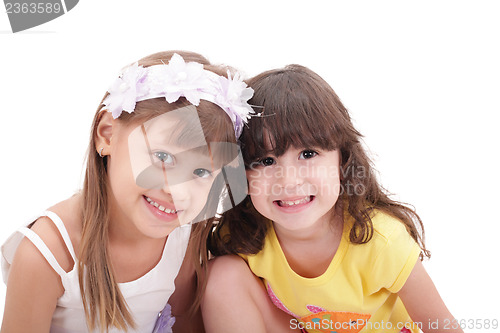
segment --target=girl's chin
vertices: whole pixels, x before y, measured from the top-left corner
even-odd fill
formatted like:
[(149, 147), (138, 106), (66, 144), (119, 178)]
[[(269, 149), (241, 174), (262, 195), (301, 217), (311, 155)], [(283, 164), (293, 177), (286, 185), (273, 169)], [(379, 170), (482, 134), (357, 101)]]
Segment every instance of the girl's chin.
[(293, 220), (294, 221), (287, 220), (273, 221), (274, 224), (278, 226), (278, 228), (281, 228), (290, 231), (297, 231), (301, 230), (306, 229), (312, 225), (314, 224), (302, 219), (301, 221)]

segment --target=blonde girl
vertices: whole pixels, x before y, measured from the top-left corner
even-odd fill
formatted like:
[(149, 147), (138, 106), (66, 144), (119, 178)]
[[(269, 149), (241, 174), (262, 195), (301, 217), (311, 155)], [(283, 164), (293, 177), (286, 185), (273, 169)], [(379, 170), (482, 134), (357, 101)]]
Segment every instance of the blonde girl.
[[(218, 198), (229, 189), (228, 175), (233, 183), (237, 182), (238, 153), (236, 139), (251, 109), (246, 103), (252, 92), (238, 77), (231, 76), (228, 68), (211, 65), (203, 56), (189, 52), (162, 52), (148, 56), (125, 68), (108, 90), (99, 106), (92, 125), (84, 184), (82, 190), (66, 200), (52, 206), (37, 219), (11, 236), (2, 247), (2, 266), (7, 292), (2, 332), (86, 332), (91, 331), (170, 332), (177, 315), (176, 332), (203, 331), (199, 315), (191, 319), (186, 314), (194, 299), (197, 282), (195, 271), (201, 272), (203, 246), (202, 233), (210, 229), (210, 221), (218, 207), (230, 207)], [(239, 203), (237, 191), (233, 191), (232, 203)], [(231, 173), (223, 170), (231, 162)]]

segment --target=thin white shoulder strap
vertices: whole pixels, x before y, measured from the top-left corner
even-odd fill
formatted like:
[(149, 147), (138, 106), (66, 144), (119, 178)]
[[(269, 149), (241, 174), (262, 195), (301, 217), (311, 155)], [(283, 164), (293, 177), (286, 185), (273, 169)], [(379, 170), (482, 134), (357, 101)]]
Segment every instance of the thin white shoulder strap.
[(62, 278), (66, 273), (61, 267), (55, 258), (52, 253), (40, 237), (33, 231), (27, 227), (23, 227), (18, 230), (20, 232), (30, 240), (37, 248), (51, 266)]
[(76, 258), (73, 246), (66, 228), (65, 228), (64, 224), (60, 218), (57, 214), (51, 211), (45, 211), (43, 215), (49, 217), (55, 225), (59, 231), (67, 248), (71, 255), (74, 262), (76, 262)]

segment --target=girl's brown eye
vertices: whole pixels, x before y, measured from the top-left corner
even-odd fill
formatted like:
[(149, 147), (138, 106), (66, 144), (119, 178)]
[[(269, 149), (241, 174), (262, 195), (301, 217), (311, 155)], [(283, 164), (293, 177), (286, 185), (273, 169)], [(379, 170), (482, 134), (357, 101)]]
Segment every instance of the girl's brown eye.
[(305, 150), (303, 151), (302, 151), (299, 157), (299, 159), (309, 159), (314, 157), (319, 154), (315, 151), (311, 150)]
[(268, 166), (273, 165), (275, 161), (274, 160), (272, 157), (266, 157), (260, 160), (260, 164), (264, 166)]

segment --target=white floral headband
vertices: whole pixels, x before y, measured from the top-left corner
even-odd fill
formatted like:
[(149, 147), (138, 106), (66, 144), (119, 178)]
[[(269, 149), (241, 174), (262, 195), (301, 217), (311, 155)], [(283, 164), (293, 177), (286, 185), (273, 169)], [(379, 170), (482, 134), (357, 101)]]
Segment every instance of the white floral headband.
[(236, 73), (233, 78), (228, 70), (228, 78), (204, 69), (202, 64), (195, 62), (187, 62), (175, 52), (168, 64), (156, 65), (145, 68), (137, 63), (128, 66), (108, 89), (109, 95), (103, 100), (104, 108), (111, 113), (114, 119), (118, 118), (124, 110), (129, 113), (134, 111), (137, 102), (160, 97), (164, 97), (168, 103), (172, 103), (184, 96), (191, 104), (198, 106), (201, 99), (214, 103), (223, 109), (231, 119), (235, 129), (236, 138), (239, 137), (253, 110), (247, 102), (253, 95), (253, 89), (248, 87), (241, 79), (239, 73)]

